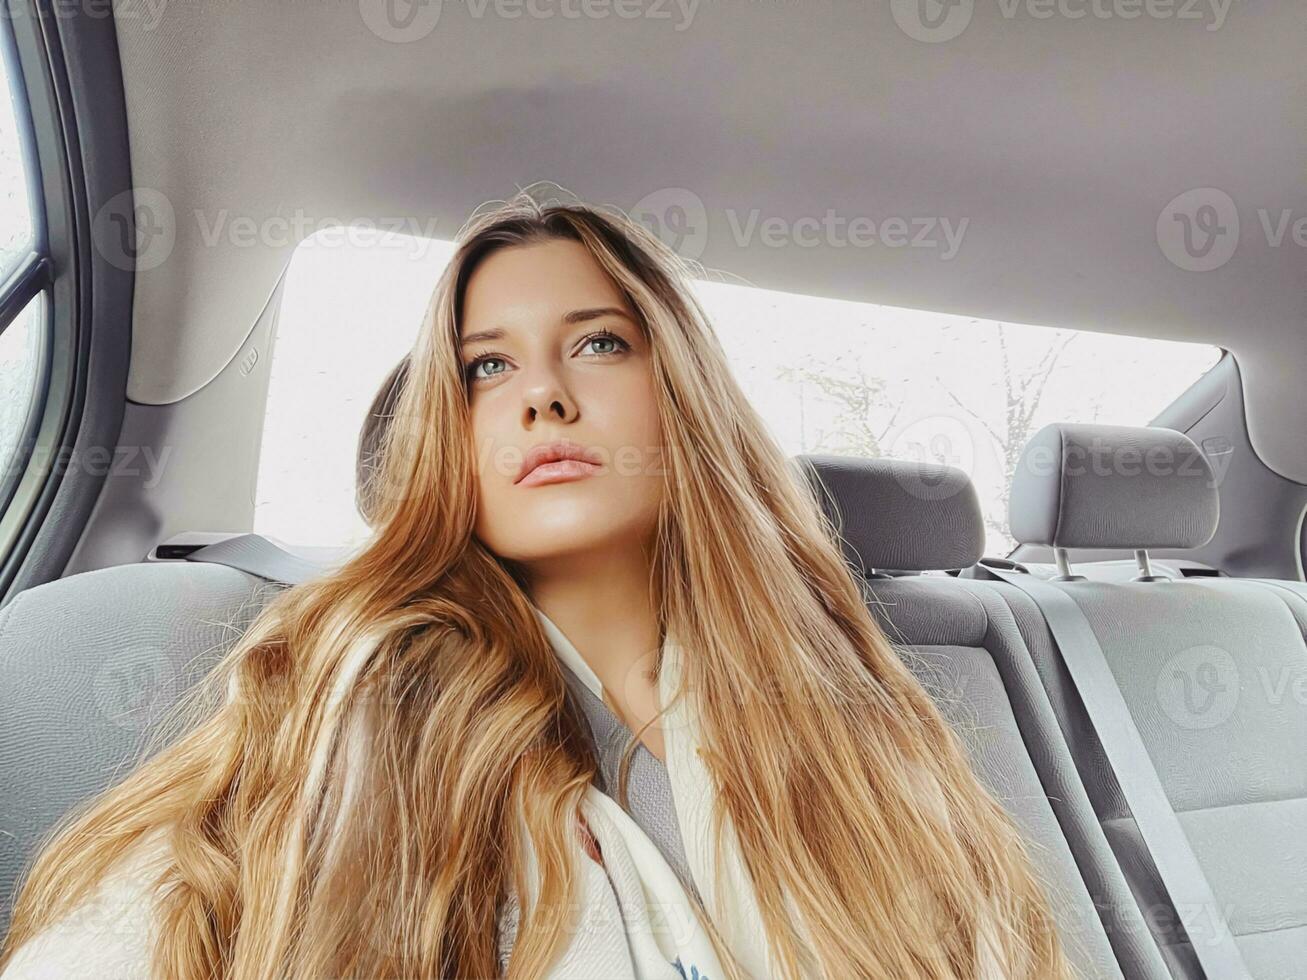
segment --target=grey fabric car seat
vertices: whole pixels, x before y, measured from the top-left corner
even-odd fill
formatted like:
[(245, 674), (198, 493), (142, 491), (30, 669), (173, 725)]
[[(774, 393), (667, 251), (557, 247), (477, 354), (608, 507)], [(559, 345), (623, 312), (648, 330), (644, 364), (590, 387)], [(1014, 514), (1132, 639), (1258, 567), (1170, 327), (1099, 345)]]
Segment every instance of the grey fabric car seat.
[[(1158, 776), (1250, 975), (1261, 980), (1286, 980), (1307, 975), (1307, 654), (1307, 608), (1300, 584), (1204, 577), (1145, 581), (1053, 580), (1053, 585), (1075, 600), (1092, 627)], [(1070, 548), (1194, 548), (1211, 538), (1219, 512), (1215, 480), (1192, 455), (1198, 448), (1178, 433), (1162, 429), (1054, 425), (1036, 436), (1013, 481), (1011, 526), (1018, 541), (1057, 548), (1064, 568), (1075, 571)], [(1059, 649), (1040, 609), (1028, 596), (1004, 589), (1004, 597), (1032, 654), (1100, 823), (1176, 976), (1202, 977), (1190, 940), (1202, 941), (1220, 924), (1212, 909), (1174, 909), (1062, 658), (1079, 652)]]
[(931, 464), (825, 456), (799, 456), (798, 461), (819, 484), (824, 507), (839, 532), (848, 564), (864, 579), (869, 607), (965, 744), (977, 775), (1003, 804), (1029, 841), (1032, 857), (1048, 891), (1071, 960), (1084, 977), (1166, 978), (1170, 975), (1095, 816), (1020, 631), (1002, 595), (1013, 587), (930, 573), (969, 567), (980, 558), (985, 538), (981, 513), (972, 482), (958, 469)]
[(0, 932), (7, 931), (16, 882), (54, 825), (76, 805), (120, 780), (169, 738), (171, 711), (182, 694), (207, 675), (277, 588), (259, 578), (216, 564), (159, 563), (124, 566), (88, 572), (19, 593), (0, 612)]

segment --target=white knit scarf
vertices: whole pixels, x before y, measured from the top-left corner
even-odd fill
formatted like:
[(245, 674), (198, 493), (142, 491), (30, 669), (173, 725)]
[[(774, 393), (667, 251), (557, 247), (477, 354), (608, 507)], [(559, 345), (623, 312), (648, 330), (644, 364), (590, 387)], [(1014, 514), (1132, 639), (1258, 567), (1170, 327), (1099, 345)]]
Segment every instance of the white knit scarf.
[[(611, 798), (591, 785), (582, 800), (581, 812), (602, 853), (602, 868), (586, 852), (574, 834), (575, 860), (584, 868), (578, 925), (551, 977), (557, 980), (725, 980), (726, 975), (693, 902), (665, 857), (637, 823)], [(728, 818), (723, 829), (723, 875), (715, 875), (712, 834), (715, 794), (710, 775), (698, 752), (699, 730), (692, 704), (682, 698), (662, 719), (666, 764), (680, 831), (693, 881), (720, 936), (749, 975), (760, 980), (774, 976), (757, 901)], [(536, 607), (535, 612), (558, 657), (602, 700), (604, 688), (597, 676), (557, 625)], [(663, 660), (658, 686), (659, 705), (668, 704), (681, 676), (683, 664), (681, 647), (669, 635), (663, 643)], [(528, 835), (523, 834), (532, 902), (540, 893), (538, 864)]]

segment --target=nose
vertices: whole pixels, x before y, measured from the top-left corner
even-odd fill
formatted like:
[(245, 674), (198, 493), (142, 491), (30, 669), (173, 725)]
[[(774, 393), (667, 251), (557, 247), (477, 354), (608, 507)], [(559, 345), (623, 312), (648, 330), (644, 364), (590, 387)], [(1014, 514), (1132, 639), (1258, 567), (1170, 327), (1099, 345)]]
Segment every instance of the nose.
[(558, 421), (569, 422), (574, 420), (578, 412), (576, 403), (555, 375), (551, 372), (524, 388), (523, 395), (523, 422), (528, 427), (537, 422), (542, 415)]

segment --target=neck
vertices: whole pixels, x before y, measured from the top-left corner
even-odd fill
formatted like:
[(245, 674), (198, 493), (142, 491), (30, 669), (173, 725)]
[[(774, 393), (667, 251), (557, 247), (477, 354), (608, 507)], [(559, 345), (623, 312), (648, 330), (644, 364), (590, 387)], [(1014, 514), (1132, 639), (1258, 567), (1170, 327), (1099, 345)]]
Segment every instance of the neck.
[[(630, 548), (567, 555), (549, 563), (533, 563), (529, 571), (529, 590), (533, 602), (569, 639), (600, 680), (610, 707), (634, 732), (657, 713), (656, 685), (652, 675), (662, 640), (650, 582), (651, 565), (644, 549)], [(660, 732), (652, 726), (641, 737), (655, 755), (662, 756)]]

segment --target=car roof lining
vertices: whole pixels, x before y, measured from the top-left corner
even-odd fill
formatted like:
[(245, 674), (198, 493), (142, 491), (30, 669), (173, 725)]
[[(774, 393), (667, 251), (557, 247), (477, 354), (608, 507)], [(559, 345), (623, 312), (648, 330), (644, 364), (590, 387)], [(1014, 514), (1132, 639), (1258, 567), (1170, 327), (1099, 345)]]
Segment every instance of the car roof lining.
[[(162, 195), (172, 210), (176, 236), (165, 263), (137, 271), (129, 397), (146, 405), (176, 402), (208, 383), (240, 348), (296, 246), (293, 228), (342, 221), (409, 221), (450, 239), (473, 208), (534, 180), (550, 179), (589, 201), (626, 208), (660, 188), (688, 189), (708, 211), (703, 264), (766, 288), (1015, 322), (1210, 343), (1233, 351), (1243, 370), (1252, 443), (1269, 466), (1307, 483), (1306, 410), (1292, 366), (1307, 364), (1307, 247), (1269, 244), (1258, 211), (1307, 218), (1307, 70), (1300, 55), (1307, 10), (1290, 1), (1230, 7), (1222, 24), (1149, 17), (1032, 17), (1024, 4), (978, 2), (966, 31), (946, 43), (922, 43), (900, 29), (888, 4), (718, 2), (644, 5), (645, 17), (600, 16), (554, 17), (497, 17), (494, 6), (445, 3), (436, 28), (418, 42), (394, 44), (370, 31), (359, 2), (243, 5), (237, 17), (203, 4), (169, 5), (152, 20), (148, 6), (119, 0), (115, 8), (128, 110), (135, 187)], [(776, 246), (737, 233), (751, 218), (820, 219), (830, 210), (839, 217), (967, 220), (964, 243), (952, 260), (924, 247)], [(1187, 272), (1169, 263), (1157, 244), (1156, 218), (1173, 197), (1194, 187), (1219, 187), (1236, 201), (1243, 225), (1232, 260), (1212, 272)], [(251, 244), (248, 229), (272, 216), (271, 237)]]

